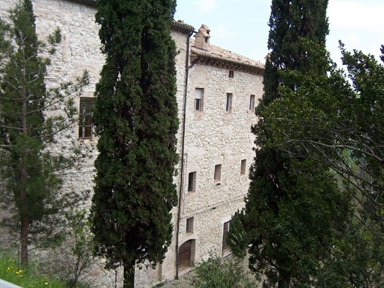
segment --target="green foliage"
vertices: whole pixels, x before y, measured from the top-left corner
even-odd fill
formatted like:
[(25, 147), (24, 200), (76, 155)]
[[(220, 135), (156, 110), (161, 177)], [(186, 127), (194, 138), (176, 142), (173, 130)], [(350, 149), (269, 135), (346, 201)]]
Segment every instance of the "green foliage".
[[(46, 45), (37, 39), (35, 28), (35, 18), (31, 1), (23, 0), (9, 13), (10, 25), (0, 19), (0, 28), (1, 32), (0, 41), (0, 148), (2, 152), (0, 156), (1, 195), (0, 200), (5, 208), (11, 213), (11, 218), (4, 218), (3, 224), (7, 225), (21, 234), (22, 263), (26, 263), (28, 259), (28, 245), (31, 240), (38, 246), (42, 245), (42, 238), (47, 243), (57, 243), (62, 239), (61, 226), (65, 224), (65, 214), (87, 196), (78, 191), (66, 194), (57, 193), (61, 188), (62, 180), (58, 172), (73, 165), (77, 155), (77, 147), (70, 147), (65, 151), (52, 152), (52, 147), (55, 143), (55, 138), (77, 121), (73, 98), (75, 94), (81, 93), (81, 88), (88, 83), (88, 77), (86, 72), (78, 79), (77, 83), (66, 82), (55, 88), (47, 89), (44, 80), (47, 75), (46, 67), (49, 63), (49, 59), (38, 56), (46, 51)], [(51, 38), (51, 44), (57, 44), (60, 39), (60, 34), (58, 29)], [(61, 111), (61, 113), (52, 114), (53, 111)]]
[(219, 256), (215, 255), (211, 255), (207, 261), (200, 263), (194, 271), (197, 274), (192, 278), (192, 283), (193, 287), (200, 288), (247, 288), (256, 287), (257, 283), (251, 279), (251, 275), (245, 271), (245, 267), (243, 267), (243, 260), (239, 258), (223, 258)]
[(93, 257), (93, 236), (90, 231), (90, 225), (87, 214), (85, 209), (81, 210), (73, 210), (71, 216), (68, 220), (67, 226), (64, 230), (67, 236), (65, 240), (57, 247), (53, 247), (44, 251), (44, 257), (39, 257), (39, 264), (38, 268), (41, 274), (54, 275), (66, 283), (66, 287), (72, 288), (80, 286), (83, 287), (92, 287), (91, 283), (94, 279), (82, 277), (84, 273), (87, 269), (95, 269), (91, 266), (99, 259)]
[(50, 267), (51, 271), (62, 278), (67, 280), (67, 287), (75, 287), (79, 284), (79, 280), (85, 269), (89, 268), (95, 261), (93, 254), (93, 241), (87, 214), (85, 210), (77, 210), (79, 211), (74, 211), (72, 216), (69, 220), (67, 232), (71, 237), (64, 242), (59, 248), (54, 250), (53, 253), (58, 253), (59, 257), (51, 256), (60, 259), (50, 259), (50, 263), (42, 264), (46, 267), (53, 264), (56, 267)]
[(87, 218), (86, 211), (81, 209), (80, 211), (76, 211), (69, 223), (70, 231), (71, 235), (73, 239), (71, 243), (71, 250), (74, 260), (74, 264), (72, 268), (71, 279), (69, 282), (69, 287), (74, 287), (78, 284), (79, 278), (85, 269), (91, 265), (94, 261), (93, 252), (93, 246), (92, 235), (90, 231), (90, 223)]
[(1, 279), (19, 286), (27, 288), (62, 288), (66, 287), (64, 282), (61, 281), (47, 275), (42, 275), (32, 263), (27, 266), (19, 267), (17, 256), (0, 252), (0, 279)]
[(231, 251), (237, 258), (242, 259), (246, 256), (247, 252), (247, 248), (249, 244), (248, 234), (246, 233), (245, 228), (243, 224), (244, 220), (244, 209), (236, 212), (232, 217), (230, 223), (230, 229), (227, 238), (227, 242), (229, 246)]
[[(260, 122), (251, 128), (256, 136), (256, 154), (255, 161), (250, 170), (251, 183), (247, 197), (245, 210), (235, 216), (236, 221), (232, 227), (234, 231), (243, 229), (246, 233), (246, 237), (239, 237), (242, 247), (249, 245), (248, 251), (250, 255), (249, 266), (259, 279), (263, 277), (263, 287), (311, 287), (324, 285), (324, 275), (330, 271), (330, 263), (334, 263), (334, 252), (343, 241), (353, 214), (351, 207), (351, 196), (338, 186), (340, 181), (327, 165), (308, 157), (308, 151), (295, 143), (288, 144), (298, 151), (303, 151), (303, 157), (294, 157), (275, 142), (286, 134), (282, 128), (276, 133), (280, 117), (286, 117), (282, 111), (290, 111), (291, 118), (300, 120), (297, 116), (298, 111), (311, 115), (312, 111), (305, 106), (314, 93), (323, 93), (312, 86), (303, 93), (299, 101), (290, 102), (297, 91), (307, 84), (306, 79), (296, 75), (309, 75), (319, 82), (327, 78), (330, 67), (325, 49), (325, 39), (328, 32), (328, 22), (326, 16), (327, 0), (317, 1), (303, 1), (273, 0), (271, 5), (270, 30), (268, 46), (271, 51), (267, 59), (264, 75), (264, 95), (256, 110)], [(345, 280), (344, 275), (333, 274), (333, 279), (327, 283)], [(297, 123), (291, 129), (306, 134), (306, 130)], [(235, 242), (230, 246), (235, 246), (236, 238), (230, 236)], [(325, 119), (328, 115), (319, 115)], [(277, 120), (271, 124), (271, 119)], [(242, 252), (234, 250), (237, 254)]]
[(290, 82), (286, 79), (282, 79), (279, 71), (284, 70), (296, 70), (304, 72), (311, 70), (315, 71), (320, 74), (322, 73), (321, 67), (318, 67), (307, 53), (307, 49), (300, 44), (300, 39), (306, 38), (313, 43), (325, 46), (326, 36), (329, 32), (326, 11), (329, 0), (295, 0), (291, 1), (285, 0), (273, 0), (271, 6), (271, 13), (269, 21), (269, 25), (270, 29), (268, 41), (268, 49), (271, 51), (267, 58), (264, 75), (264, 94), (262, 99), (256, 110), (259, 112), (273, 100), (281, 97), (278, 88), (280, 86), (287, 86), (292, 87), (299, 83)]
[[(338, 185), (352, 200), (355, 210), (352, 222), (342, 236), (344, 237), (332, 252), (337, 261), (327, 262), (327, 267), (333, 267), (333, 273), (324, 278), (325, 284), (316, 284), (322, 287), (329, 287), (332, 278), (337, 273), (340, 278), (345, 280), (344, 284), (336, 287), (352, 286), (357, 287), (379, 287), (383, 285), (383, 277), (380, 272), (384, 263), (383, 228), (383, 156), (382, 144), (384, 140), (383, 110), (384, 66), (372, 57), (359, 51), (347, 52), (341, 43), (342, 59), (348, 73), (338, 70), (330, 59), (323, 59), (324, 63), (328, 63), (327, 75), (319, 76), (312, 72), (302, 73), (298, 71), (286, 71), (287, 78), (300, 79), (302, 84), (296, 91), (288, 88), (282, 90), (285, 96), (265, 108), (264, 114), (269, 116), (265, 123), (274, 132), (266, 145), (279, 148), (292, 157), (299, 159), (305, 157), (322, 164), (331, 169), (338, 179)], [(314, 46), (310, 52), (315, 55), (318, 50)]]
[(175, 69), (175, 45), (170, 35), (170, 27), (175, 7), (175, 1), (141, 0), (99, 0), (96, 20), (100, 25), (99, 34), (106, 59), (95, 94), (96, 98), (94, 114), (96, 133), (100, 136), (97, 146), (99, 153), (95, 165), (97, 172), (91, 210), (91, 229), (95, 236), (95, 253), (107, 259), (107, 268), (114, 268), (120, 265), (124, 266), (124, 287), (133, 287), (134, 265), (146, 261), (153, 266), (163, 260), (172, 236), (171, 210), (177, 203), (177, 196), (173, 178), (178, 157), (175, 150), (176, 140), (175, 134), (178, 128)]

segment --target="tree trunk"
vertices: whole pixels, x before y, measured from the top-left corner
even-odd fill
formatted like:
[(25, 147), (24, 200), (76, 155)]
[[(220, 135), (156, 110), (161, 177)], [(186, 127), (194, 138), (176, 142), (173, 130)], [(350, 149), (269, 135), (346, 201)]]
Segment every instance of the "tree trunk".
[(123, 288), (134, 288), (134, 280), (135, 272), (134, 274), (135, 266), (135, 261), (131, 261), (127, 263), (124, 263), (124, 273)]
[(290, 280), (291, 278), (289, 274), (287, 276), (287, 273), (281, 273), (280, 271), (280, 278), (278, 282), (278, 288), (289, 288), (290, 286)]
[(23, 218), (22, 220), (21, 218), (21, 263), (22, 265), (26, 265), (28, 262), (28, 237), (29, 221), (27, 218)]
[[(28, 215), (27, 211), (29, 208), (27, 202), (27, 197), (25, 187), (20, 193), (21, 207), (22, 211), (21, 222), (21, 261), (22, 265), (26, 265), (28, 262), (28, 237), (29, 219), (24, 215)], [(22, 129), (24, 135), (28, 137), (27, 118), (27, 98), (28, 100), (26, 87), (27, 86), (23, 85), (22, 96), (23, 96), (22, 109), (22, 115), (21, 113), (22, 121)], [(21, 175), (21, 182), (25, 184), (28, 180), (28, 174), (27, 169), (25, 166), (27, 162), (28, 156), (28, 152), (27, 149), (24, 153), (22, 161), (24, 165), (22, 166)], [(23, 79), (26, 79), (26, 69), (22, 69), (23, 73)]]

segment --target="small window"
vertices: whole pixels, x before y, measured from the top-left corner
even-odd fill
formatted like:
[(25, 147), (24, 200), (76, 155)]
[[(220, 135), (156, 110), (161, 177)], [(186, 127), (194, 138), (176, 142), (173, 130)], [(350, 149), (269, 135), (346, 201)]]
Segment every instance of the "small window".
[(249, 111), (254, 111), (255, 105), (255, 95), (250, 95), (249, 107)]
[(189, 217), (186, 221), (186, 233), (193, 233), (194, 219), (192, 216), (190, 219)]
[(91, 139), (93, 134), (92, 112), (94, 103), (94, 98), (81, 98), (80, 100), (79, 121), (79, 138), (86, 139)]
[(234, 78), (234, 71), (229, 71), (229, 78)]
[(228, 246), (227, 240), (230, 227), (230, 221), (228, 221), (223, 224), (223, 232), (222, 249), (223, 253), (227, 250), (228, 250), (229, 247)]
[(215, 165), (214, 177), (214, 181), (216, 182), (220, 182), (221, 180), (221, 164), (217, 164), (219, 165)]
[(232, 93), (227, 93), (226, 100), (226, 112), (231, 112), (232, 110)]
[(202, 111), (203, 105), (203, 93), (204, 89), (200, 88), (196, 88), (195, 91), (195, 111)]
[(245, 175), (246, 167), (246, 159), (242, 159), (244, 160), (241, 160), (241, 166), (240, 173), (241, 175)]
[(193, 192), (195, 191), (196, 181), (196, 172), (191, 172), (190, 174), (189, 172), (188, 181), (188, 192)]

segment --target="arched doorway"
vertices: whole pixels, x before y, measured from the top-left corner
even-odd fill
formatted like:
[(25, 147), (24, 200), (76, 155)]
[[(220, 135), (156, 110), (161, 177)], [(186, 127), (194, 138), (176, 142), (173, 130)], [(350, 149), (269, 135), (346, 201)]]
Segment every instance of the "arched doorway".
[(179, 269), (182, 270), (189, 268), (194, 266), (195, 252), (195, 240), (193, 239), (194, 240), (189, 240), (183, 243), (179, 248), (179, 256), (178, 254), (179, 260)]

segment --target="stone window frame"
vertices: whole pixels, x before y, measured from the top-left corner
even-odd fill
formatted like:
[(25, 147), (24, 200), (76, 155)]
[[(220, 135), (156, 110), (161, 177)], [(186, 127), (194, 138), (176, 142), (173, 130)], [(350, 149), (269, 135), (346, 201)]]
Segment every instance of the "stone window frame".
[(253, 93), (251, 96), (250, 94), (249, 107), (249, 111), (253, 112), (255, 108), (255, 96)]
[(229, 252), (229, 246), (227, 240), (230, 227), (230, 220), (225, 222), (224, 221), (222, 228), (223, 226), (222, 241), (222, 250), (223, 256), (228, 250)]
[(215, 164), (214, 175), (214, 182), (217, 183), (221, 182), (221, 174), (222, 166), (221, 164), (217, 164), (216, 166)]
[(229, 72), (229, 78), (234, 78), (234, 72), (235, 71), (231, 70)]
[(240, 171), (240, 175), (243, 176), (246, 174), (246, 159), (242, 159), (241, 162)]
[(186, 221), (186, 233), (193, 233), (194, 231), (194, 217), (189, 217), (191, 218), (187, 218)]
[(81, 97), (79, 103), (79, 124), (78, 137), (83, 140), (86, 139), (92, 139), (93, 137), (94, 129), (94, 125), (92, 120), (94, 103), (95, 99), (92, 97)]
[[(204, 95), (204, 88), (195, 88), (194, 106), (194, 111), (197, 112), (201, 112), (203, 111)], [(200, 95), (196, 95), (198, 94), (198, 91), (200, 91)], [(199, 97), (201, 98), (196, 98)]]
[(196, 171), (195, 171), (188, 173), (188, 185), (187, 189), (188, 193), (191, 193), (196, 192)]
[(233, 98), (233, 94), (231, 93), (226, 93), (226, 103), (225, 110), (227, 113), (231, 113), (232, 111)]

